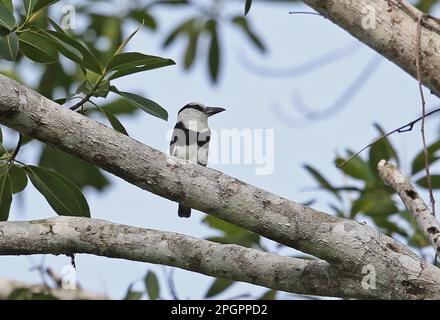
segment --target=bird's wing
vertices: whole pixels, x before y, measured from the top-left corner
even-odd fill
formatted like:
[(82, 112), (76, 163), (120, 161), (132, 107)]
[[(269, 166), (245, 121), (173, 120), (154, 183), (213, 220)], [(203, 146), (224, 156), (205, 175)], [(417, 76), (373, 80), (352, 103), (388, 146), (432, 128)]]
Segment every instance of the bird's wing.
[(185, 128), (181, 122), (178, 122), (175, 126), (173, 132), (170, 143), (170, 155), (175, 156), (177, 156), (176, 152), (179, 147), (184, 148), (185, 148), (188, 142), (188, 138), (189, 130)]

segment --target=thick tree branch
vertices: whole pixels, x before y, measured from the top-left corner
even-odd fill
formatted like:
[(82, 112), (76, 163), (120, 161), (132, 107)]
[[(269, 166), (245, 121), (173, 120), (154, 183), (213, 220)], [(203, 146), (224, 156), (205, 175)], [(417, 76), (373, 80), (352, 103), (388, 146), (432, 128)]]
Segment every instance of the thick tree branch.
[(419, 194), (406, 177), (392, 164), (384, 160), (378, 163), (378, 169), (381, 176), (387, 184), (388, 184), (396, 191), (410, 212), (416, 220), (419, 228), (425, 235), (435, 250), (436, 254), (440, 254), (440, 223), (432, 213)]
[[(0, 222), (0, 255), (57, 254), (83, 253), (167, 265), (218, 277), (251, 283), (279, 290), (295, 293), (313, 295), (368, 298), (373, 298), (378, 296), (387, 297), (389, 288), (372, 289), (364, 290), (358, 279), (341, 276), (340, 272), (324, 261), (316, 260), (305, 260), (281, 256), (235, 245), (224, 245), (175, 233), (145, 229), (115, 224), (101, 220), (67, 217), (58, 217), (53, 219), (25, 222)], [(0, 298), (2, 289), (0, 280)]]
[[(335, 1), (323, 0), (303, 0), (303, 2), (313, 8), (324, 16), (332, 21), (397, 65), (412, 76), (417, 79), (416, 59), (417, 55), (417, 20), (422, 14), (419, 10), (402, 0), (339, 0)], [(421, 82), (440, 98), (440, 24), (434, 19), (428, 18), (423, 20), (421, 51)]]
[(356, 277), (360, 281), (364, 275), (363, 271), (366, 265), (374, 266), (377, 276), (377, 286), (391, 288), (388, 292), (390, 298), (431, 298), (440, 296), (440, 269), (420, 259), (405, 246), (394, 240), (365, 225), (326, 214), (293, 202), (214, 170), (199, 165), (186, 163), (167, 155), (72, 111), (63, 108), (31, 90), (4, 76), (0, 76), (0, 123), (65, 151), (118, 176), (139, 187), (166, 198), (179, 202), (260, 234), (268, 238), (310, 254), (327, 261), (345, 274)]

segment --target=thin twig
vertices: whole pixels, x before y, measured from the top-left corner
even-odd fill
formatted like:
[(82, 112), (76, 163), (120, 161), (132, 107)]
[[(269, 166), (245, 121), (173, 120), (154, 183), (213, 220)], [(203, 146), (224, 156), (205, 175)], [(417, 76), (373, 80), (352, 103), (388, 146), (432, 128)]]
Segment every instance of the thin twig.
[[(432, 182), (430, 171), (429, 155), (426, 141), (425, 126), (426, 100), (424, 96), (421, 75), (421, 61), (422, 57), (421, 52), (422, 40), (422, 23), (426, 16), (427, 15), (423, 14), (419, 16), (417, 23), (416, 60), (417, 78), (420, 95), (422, 108), (422, 115), (421, 132), (423, 144), (424, 160), (424, 165), (425, 169), (430, 201), (432, 215), (436, 216), (435, 205), (435, 198), (433, 193)], [(437, 261), (437, 251), (435, 251), (434, 265)]]
[(432, 185), (432, 181), (430, 173), (429, 162), (429, 158), (428, 147), (427, 147), (425, 131), (426, 103), (424, 95), (423, 90), (421, 75), (421, 42), (422, 32), (421, 34), (422, 26), (422, 22), (426, 15), (421, 15), (418, 20), (417, 27), (417, 37), (416, 60), (417, 75), (418, 85), (420, 94), (422, 109), (422, 115), (421, 130), (424, 152), (424, 160), (427, 182), (429, 193), (432, 213), (435, 215), (435, 199), (433, 194)]
[(299, 11), (290, 11), (289, 14), (294, 15), (292, 14), (297, 14), (312, 15), (316, 15), (320, 16), (322, 15), (316, 12)]
[(440, 108), (431, 111), (427, 113), (423, 116), (421, 116), (414, 120), (404, 125), (385, 134), (374, 140), (369, 144), (364, 147), (359, 151), (352, 155), (348, 158), (338, 165), (339, 168), (343, 166), (352, 159), (357, 156), (364, 151), (372, 146), (376, 143), (390, 136), (395, 133), (402, 133), (412, 131), (414, 125), (423, 119), (424, 119), (430, 116), (435, 113), (439, 112)]
[(19, 138), (16, 146), (9, 158), (9, 163), (10, 163), (14, 162), (20, 150), (22, 145), (23, 136), (20, 132), (19, 137)]

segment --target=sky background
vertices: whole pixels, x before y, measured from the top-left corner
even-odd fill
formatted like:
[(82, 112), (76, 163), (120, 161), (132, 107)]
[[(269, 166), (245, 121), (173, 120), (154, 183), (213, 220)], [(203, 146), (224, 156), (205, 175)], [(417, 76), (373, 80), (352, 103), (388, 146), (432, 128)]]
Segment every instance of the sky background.
[[(199, 59), (196, 68), (186, 73), (182, 66), (182, 41), (165, 51), (161, 49), (161, 43), (171, 29), (194, 12), (187, 10), (154, 10), (160, 24), (159, 32), (141, 31), (128, 49), (172, 58), (177, 62), (175, 66), (131, 76), (119, 81), (117, 85), (121, 90), (141, 93), (164, 106), (171, 116), (168, 122), (143, 114), (121, 118), (131, 137), (162, 151), (168, 152), (167, 132), (174, 126), (177, 111), (188, 102), (199, 101), (206, 104), (225, 107), (227, 111), (211, 119), (210, 124), (213, 129), (231, 128), (244, 129), (272, 129), (275, 133), (275, 165), (273, 175), (261, 176), (255, 174), (255, 165), (210, 165), (215, 169), (297, 202), (305, 202), (316, 197), (318, 201), (312, 207), (328, 211), (328, 195), (318, 191), (304, 191), (316, 184), (302, 167), (305, 163), (314, 165), (333, 182), (343, 184), (343, 178), (333, 164), (334, 157), (348, 148), (357, 151), (377, 136), (372, 123), (378, 122), (388, 131), (405, 124), (419, 115), (421, 111), (417, 82), (400, 69), (360, 43), (346, 32), (322, 17), (307, 15), (289, 15), (288, 11), (311, 11), (307, 6), (277, 3), (255, 2), (250, 14), (254, 27), (264, 40), (270, 51), (265, 55), (259, 54), (241, 33), (229, 26), (222, 29), (223, 55), (222, 69), (219, 85), (213, 86), (209, 81), (206, 62)], [(139, 189), (107, 173), (113, 184), (102, 194), (89, 189), (86, 193), (93, 217), (134, 226), (177, 232), (197, 237), (213, 236), (215, 232), (200, 223), (205, 214), (195, 211), (190, 219), (178, 219), (176, 203)], [(155, 265), (77, 254), (77, 279), (84, 288), (116, 298), (122, 298), (131, 282), (138, 281), (137, 287), (142, 288), (141, 278), (150, 270), (155, 270), (163, 285), (165, 267)], [(313, 122), (302, 120), (289, 123), (288, 116), (301, 120), (301, 115), (293, 106), (293, 97), (300, 95), (309, 106), (319, 111), (332, 104), (375, 56), (379, 66), (347, 106), (331, 117)], [(339, 61), (298, 77), (273, 78), (256, 75), (243, 65), (242, 59), (269, 68), (285, 68), (298, 65), (336, 49), (356, 45), (360, 47)], [(53, 217), (54, 213), (41, 195), (30, 184), (23, 199), (14, 199), (11, 220), (29, 220)], [(0, 277), (40, 283), (39, 273), (29, 271), (33, 262), (42, 262), (42, 256), (26, 257), (0, 257)], [(175, 280), (179, 298), (202, 298), (212, 282), (212, 278), (183, 270), (175, 270)], [(413, 132), (392, 137), (393, 142), (400, 152), (403, 172), (409, 172), (409, 161), (421, 148), (421, 138), (418, 126)], [(237, 284), (219, 298), (226, 298), (250, 291), (255, 296), (262, 294), (266, 289), (246, 284)], [(71, 260), (64, 256), (45, 256), (46, 265), (60, 273), (63, 267)], [(29, 162), (36, 161), (35, 149), (24, 147), (20, 157)], [(430, 119), (427, 124), (428, 140), (432, 141), (438, 133), (436, 122)], [(435, 107), (439, 101), (426, 90), (428, 110)], [(240, 14), (243, 9), (242, 3), (237, 1), (227, 8)], [(162, 298), (172, 297), (164, 284), (161, 293)], [(280, 120), (280, 109), (284, 115)]]

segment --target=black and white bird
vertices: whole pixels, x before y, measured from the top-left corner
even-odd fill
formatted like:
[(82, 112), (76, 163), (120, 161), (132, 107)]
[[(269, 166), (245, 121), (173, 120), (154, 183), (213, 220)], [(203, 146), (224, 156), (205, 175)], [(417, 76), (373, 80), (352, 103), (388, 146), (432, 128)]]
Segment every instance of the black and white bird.
[[(219, 113), (225, 111), (225, 109), (217, 107), (207, 107), (201, 103), (194, 102), (186, 105), (178, 112), (177, 122), (174, 128), (170, 144), (170, 155), (196, 163), (205, 166), (207, 165), (208, 161), (209, 144), (211, 136), (211, 131), (208, 125), (208, 117)], [(189, 218), (191, 215), (191, 209), (180, 204), (179, 203), (178, 214), (179, 217)]]

